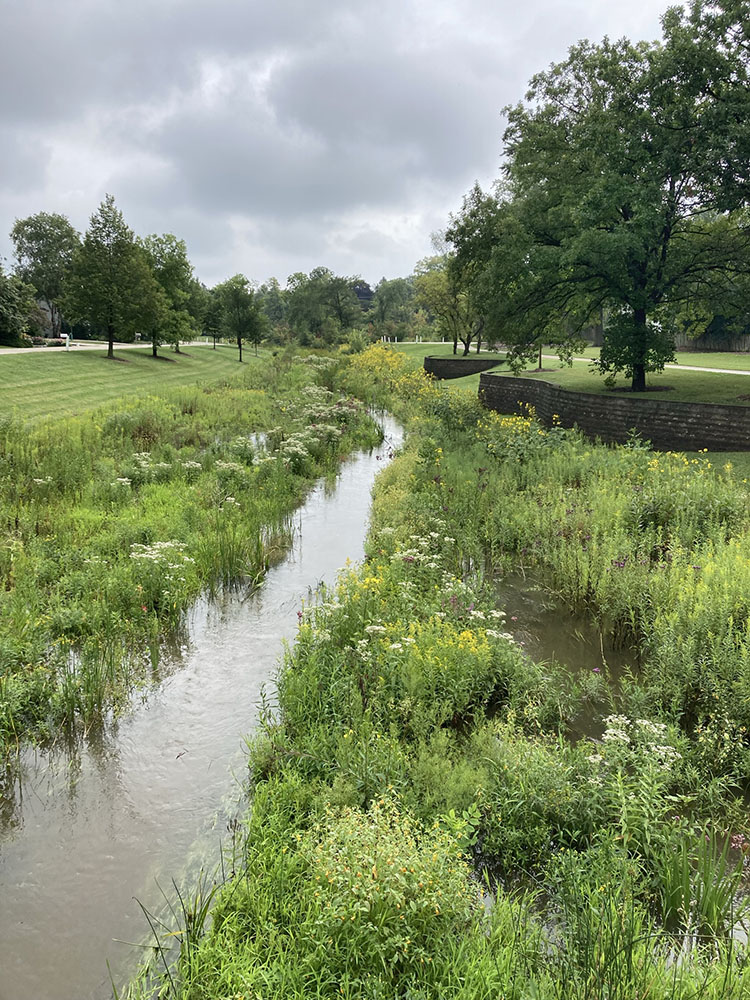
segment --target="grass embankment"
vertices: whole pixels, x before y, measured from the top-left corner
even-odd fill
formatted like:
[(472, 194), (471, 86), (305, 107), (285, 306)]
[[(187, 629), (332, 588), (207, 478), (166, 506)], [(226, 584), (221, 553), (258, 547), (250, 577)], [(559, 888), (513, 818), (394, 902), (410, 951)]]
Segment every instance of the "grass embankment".
[[(366, 564), (348, 569), (322, 603), (306, 609), (299, 633), (279, 672), (277, 710), (262, 717), (263, 731), (250, 747), (253, 799), (228, 883), (216, 892), (211, 928), (201, 937), (210, 898), (197, 899), (179, 936), (180, 961), (162, 985), (164, 997), (197, 998), (547, 998), (556, 1000), (742, 998), (750, 988), (746, 953), (730, 936), (743, 863), (728, 857), (727, 827), (735, 849), (747, 845), (727, 786), (746, 773), (744, 646), (750, 625), (742, 548), (748, 532), (747, 487), (703, 464), (632, 449), (594, 447), (569, 431), (547, 431), (528, 420), (487, 415), (471, 399), (442, 392), (404, 367), (395, 353), (376, 348), (350, 363), (344, 384), (358, 394), (412, 413), (408, 447), (378, 479)], [(571, 604), (583, 604), (655, 662), (618, 694), (609, 686), (606, 668), (574, 679), (555, 664), (532, 664), (506, 632), (488, 567), (521, 562), (545, 574)], [(583, 705), (603, 716), (601, 744), (570, 741), (566, 726)], [(149, 993), (142, 980), (130, 996)]]
[[(662, 373), (648, 375), (649, 391), (645, 394), (638, 394), (638, 398), (659, 399), (674, 401), (719, 403), (743, 406), (750, 405), (750, 375), (682, 370), (678, 368), (668, 368)], [(595, 394), (614, 395), (613, 391), (604, 385), (603, 377), (591, 371), (588, 361), (574, 361), (571, 367), (561, 364), (558, 359), (546, 357), (542, 373), (532, 366), (520, 373), (524, 377), (537, 378), (557, 384), (572, 391), (589, 392)], [(750, 355), (716, 355), (723, 363), (714, 362), (711, 354), (692, 354), (680, 352), (679, 360), (682, 365), (739, 369), (750, 368)], [(452, 357), (452, 348), (447, 345), (403, 344), (394, 348), (406, 356), (413, 367), (420, 367), (428, 354)], [(449, 391), (459, 387), (477, 391), (479, 383), (479, 374), (445, 382)], [(515, 377), (502, 365), (492, 373), (501, 377)], [(629, 383), (623, 376), (616, 381), (616, 388), (625, 389)], [(480, 357), (504, 357), (502, 351), (498, 354), (483, 352)], [(599, 352), (596, 348), (586, 352), (593, 357)], [(734, 364), (724, 362), (728, 359), (734, 359)]]
[[(206, 587), (259, 580), (276, 551), (288, 541), (287, 519), (315, 477), (337, 468), (340, 456), (352, 448), (376, 440), (378, 429), (356, 402), (337, 397), (318, 384), (329, 362), (281, 358), (247, 365), (236, 382), (221, 387), (164, 389), (162, 395), (133, 398), (78, 416), (29, 424), (0, 415), (0, 729), (0, 754), (26, 738), (48, 738), (81, 725), (93, 725), (157, 664), (161, 633), (177, 626), (186, 607)], [(265, 445), (252, 435), (268, 430)]]
[[(179, 354), (167, 350), (157, 359), (152, 358), (150, 348), (124, 350), (116, 354), (115, 361), (106, 358), (106, 344), (101, 351), (35, 352), (3, 356), (0, 365), (0, 383), (2, 390), (0, 414), (14, 414), (20, 419), (29, 420), (41, 417), (77, 414), (125, 396), (158, 393), (165, 389), (207, 383), (236, 376), (239, 367), (236, 350), (220, 345), (216, 351), (204, 346), (185, 346)], [(253, 355), (248, 354), (249, 363), (254, 363)]]

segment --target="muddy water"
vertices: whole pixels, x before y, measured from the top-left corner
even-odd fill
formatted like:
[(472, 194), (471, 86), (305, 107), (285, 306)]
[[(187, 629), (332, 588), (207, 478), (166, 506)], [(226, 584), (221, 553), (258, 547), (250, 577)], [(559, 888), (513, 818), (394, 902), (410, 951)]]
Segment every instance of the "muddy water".
[(333, 488), (319, 483), (297, 515), (294, 547), (285, 560), (269, 571), (263, 587), (251, 598), (233, 597), (219, 603), (199, 602), (190, 614), (184, 648), (164, 679), (106, 731), (77, 749), (24, 755), (12, 802), (6, 798), (0, 810), (0, 1000), (79, 1000), (112, 996), (107, 962), (115, 983), (123, 983), (140, 958), (146, 925), (137, 899), (157, 910), (172, 878), (189, 883), (201, 861), (213, 868), (240, 798), (243, 775), (242, 735), (252, 730), (262, 686), (273, 676), (283, 639), (294, 636), (300, 604), (321, 581), (332, 582), (345, 560), (362, 558), (372, 482), (401, 438), (400, 427), (386, 418), (384, 446), (346, 462)]
[[(536, 661), (555, 661), (569, 670), (571, 676), (580, 678), (587, 673), (605, 673), (616, 689), (624, 673), (638, 671), (637, 651), (627, 647), (614, 646), (607, 634), (603, 634), (589, 618), (572, 613), (540, 584), (531, 577), (512, 572), (496, 581), (494, 590), (497, 607), (506, 612), (505, 626), (530, 658)], [(601, 705), (589, 702), (571, 725), (572, 732), (580, 736), (601, 737)]]
[(572, 614), (540, 584), (531, 577), (512, 572), (498, 580), (495, 587), (497, 607), (505, 610), (507, 629), (530, 657), (536, 661), (555, 660), (574, 671), (599, 670), (606, 667), (614, 680), (618, 679), (626, 669), (635, 669), (637, 662), (636, 654), (632, 649), (613, 646), (611, 642), (588, 617)]

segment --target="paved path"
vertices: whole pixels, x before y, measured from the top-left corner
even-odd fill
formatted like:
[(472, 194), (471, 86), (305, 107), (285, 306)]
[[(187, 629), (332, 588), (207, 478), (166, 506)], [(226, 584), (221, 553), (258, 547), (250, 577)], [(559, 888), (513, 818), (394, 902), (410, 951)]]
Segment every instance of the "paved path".
[[(47, 354), (55, 352), (65, 352), (69, 349), (63, 346), (59, 347), (4, 348), (0, 348), (0, 356), (15, 354), (28, 354), (40, 352)], [(70, 344), (70, 352), (90, 351), (99, 350), (106, 352), (108, 344), (104, 342), (81, 341)], [(150, 340), (130, 343), (114, 343), (114, 351), (142, 348), (151, 348)], [(204, 341), (183, 342), (180, 347), (191, 348), (197, 346), (212, 346)], [(170, 345), (160, 345), (164, 347)]]
[[(670, 369), (717, 373), (743, 375), (750, 375), (750, 370), (736, 369), (728, 369), (699, 366), (694, 366), (683, 364), (675, 363), (673, 364), (668, 364), (664, 367)], [(421, 343), (425, 345), (438, 345), (447, 346), (447, 342), (443, 341), (439, 342), (430, 342), (422, 341)], [(596, 359), (581, 357), (575, 357), (574, 361), (589, 362)], [(548, 360), (559, 360), (557, 355), (542, 355), (543, 359)]]
[[(670, 363), (665, 365), (666, 369), (684, 370), (701, 372), (718, 373), (740, 375), (750, 375), (750, 370), (734, 369), (727, 369), (687, 365), (676, 363)], [(580, 357), (577, 357), (573, 360), (589, 362), (596, 359)], [(544, 358), (557, 358), (557, 356), (543, 355)]]

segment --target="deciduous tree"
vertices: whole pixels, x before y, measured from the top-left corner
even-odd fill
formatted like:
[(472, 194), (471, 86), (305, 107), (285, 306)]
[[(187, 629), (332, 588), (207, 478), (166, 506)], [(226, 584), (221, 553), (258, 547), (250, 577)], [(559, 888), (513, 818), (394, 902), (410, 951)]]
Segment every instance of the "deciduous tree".
[(192, 339), (197, 333), (199, 328), (194, 311), (195, 304), (193, 268), (188, 258), (185, 241), (168, 233), (160, 236), (155, 234), (146, 237), (139, 241), (148, 256), (155, 276), (164, 293), (168, 309), (164, 317), (165, 331), (164, 338), (179, 353), (180, 341)]
[(13, 275), (6, 275), (0, 264), (0, 343), (9, 344), (14, 344), (27, 328), (34, 306), (33, 300), (34, 289)]
[[(646, 371), (660, 370), (673, 353), (669, 313), (715, 275), (747, 272), (750, 240), (741, 210), (750, 198), (750, 4), (745, 0), (695, 0), (687, 11), (672, 7), (663, 18), (664, 41), (653, 44), (603, 41), (599, 46), (583, 41), (571, 49), (567, 59), (533, 78), (525, 101), (509, 109), (505, 143), (505, 187), (489, 220), (492, 247), (482, 279), (488, 318), (503, 340), (523, 346), (556, 330), (575, 336), (605, 307), (610, 317), (598, 367), (604, 372), (626, 372), (634, 390), (644, 390)], [(732, 223), (733, 241), (718, 238), (717, 218)]]
[(462, 342), (464, 355), (468, 355), (472, 342), (476, 341), (479, 350), (484, 323), (484, 317), (470, 289), (461, 287), (455, 280), (449, 268), (449, 257), (443, 254), (420, 260), (415, 270), (414, 284), (417, 302), (430, 312), (437, 322), (438, 331), (453, 341), (453, 354), (457, 353), (458, 342)]
[(69, 274), (75, 252), (80, 244), (79, 234), (64, 215), (42, 212), (16, 221), (10, 235), (15, 247), (18, 275), (26, 282), (33, 286), (41, 300), (46, 304), (49, 314), (53, 337), (59, 337), (61, 330), (61, 304), (66, 279)]
[(243, 274), (238, 274), (219, 285), (213, 290), (222, 307), (222, 326), (227, 336), (235, 340), (238, 348), (238, 360), (242, 362), (242, 346), (244, 340), (254, 344), (256, 353), (264, 332), (265, 320), (256, 297), (248, 279)]

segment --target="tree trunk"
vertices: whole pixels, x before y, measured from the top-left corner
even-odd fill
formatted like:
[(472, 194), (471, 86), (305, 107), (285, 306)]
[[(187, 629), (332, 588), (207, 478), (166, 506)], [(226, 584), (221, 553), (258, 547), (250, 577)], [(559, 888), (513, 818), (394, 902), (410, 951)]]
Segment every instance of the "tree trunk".
[(114, 330), (111, 324), (108, 324), (107, 333), (108, 331), (108, 344), (107, 359), (114, 359)]
[(635, 309), (633, 315), (634, 322), (633, 369), (631, 388), (633, 392), (646, 392), (646, 376), (645, 359), (647, 340), (646, 309)]
[(158, 346), (156, 341), (152, 339), (152, 356), (153, 358), (157, 358), (158, 356), (157, 352)]
[(216, 336), (213, 336), (213, 350), (216, 350)]
[(542, 345), (540, 342), (538, 353), (538, 370), (542, 372), (542, 364), (543, 360), (542, 355)]
[(237, 342), (239, 353), (239, 359), (238, 359), (241, 364), (242, 360), (242, 339), (243, 338), (239, 337), (237, 338)]
[(457, 353), (458, 338), (457, 334), (454, 334), (453, 341), (453, 354), (456, 355)]
[(60, 337), (61, 325), (61, 314), (59, 309), (50, 300), (45, 300), (47, 304), (50, 314), (50, 319), (53, 339), (57, 339)]

